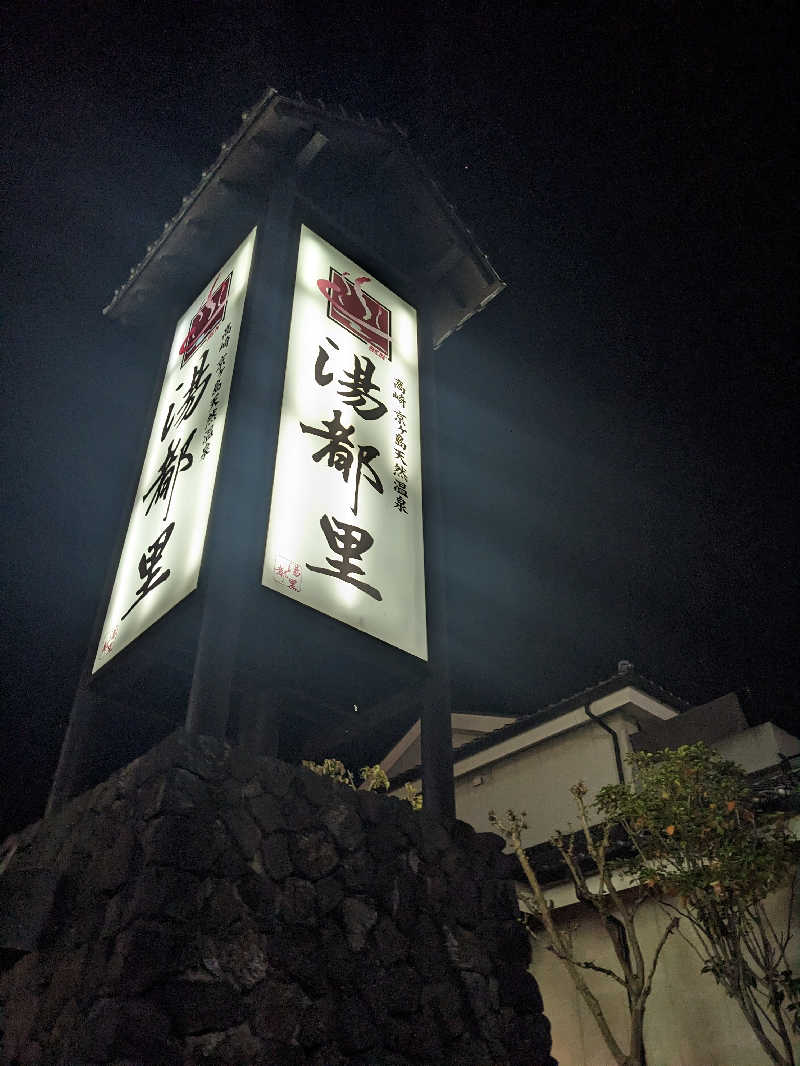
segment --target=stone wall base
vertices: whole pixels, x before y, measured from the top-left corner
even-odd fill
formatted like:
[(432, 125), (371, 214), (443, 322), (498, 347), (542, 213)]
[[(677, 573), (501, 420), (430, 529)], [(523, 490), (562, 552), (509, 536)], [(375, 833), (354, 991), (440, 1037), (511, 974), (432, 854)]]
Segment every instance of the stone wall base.
[(21, 833), (0, 877), (0, 943), (5, 971), (0, 978), (2, 1064), (218, 1064), (294, 1066), (403, 1066), (440, 1063), (455, 1066), (552, 1066), (550, 1034), (536, 983), (527, 971), (530, 944), (517, 918), (514, 884), (500, 875), (502, 841), (457, 821), (447, 829), (401, 800), (349, 790), (305, 770), (179, 731), (99, 786)]

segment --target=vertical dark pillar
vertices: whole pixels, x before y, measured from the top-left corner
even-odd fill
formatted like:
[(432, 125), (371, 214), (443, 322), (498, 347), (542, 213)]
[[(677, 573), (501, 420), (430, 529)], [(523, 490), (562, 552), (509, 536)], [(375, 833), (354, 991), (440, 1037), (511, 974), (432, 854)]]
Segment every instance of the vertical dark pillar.
[[(108, 726), (100, 719), (99, 708), (102, 704), (93, 681), (92, 669), (116, 575), (132, 509), (135, 505), (142, 460), (145, 456), (152, 425), (155, 418), (171, 347), (172, 334), (166, 329), (166, 337), (162, 337), (162, 358), (160, 371), (155, 378), (150, 404), (150, 417), (143, 422), (138, 451), (139, 463), (131, 470), (128, 493), (130, 505), (123, 513), (117, 532), (116, 546), (107, 569), (89, 640), (89, 644), (71, 710), (46, 808), (46, 815), (54, 813), (73, 797), (80, 782), (83, 778), (97, 731)], [(174, 303), (163, 306), (163, 322), (171, 324), (173, 328), (179, 312)]]
[(242, 605), (250, 587), (260, 584), (260, 559), (253, 546), (263, 547), (266, 526), (259, 528), (268, 491), (263, 475), (268, 456), (267, 445), (269, 423), (273, 407), (279, 412), (280, 375), (275, 372), (276, 361), (280, 361), (281, 325), (283, 318), (294, 193), (293, 177), (287, 168), (272, 184), (267, 212), (259, 228), (245, 307), (244, 349), (237, 354), (233, 386), (235, 393), (226, 422), (224, 450), (217, 477), (212, 516), (213, 527), (203, 566), (208, 576), (186, 720), (187, 731), (224, 738), (229, 716), (232, 683), (236, 664)]
[(238, 744), (255, 755), (277, 756), (279, 741), (280, 704), (275, 691), (259, 689), (254, 692), (250, 691), (243, 692), (241, 696)]
[(449, 660), (446, 624), (446, 585), (444, 569), (444, 539), (445, 531), (441, 492), (441, 468), (438, 444), (438, 408), (434, 354), (427, 335), (428, 315), (421, 308), (422, 327), (420, 331), (420, 390), (422, 417), (423, 512), (425, 520), (425, 559), (430, 675), (423, 702), (421, 721), (422, 783), (425, 809), (435, 817), (444, 820), (455, 818)]
[(84, 678), (79, 685), (74, 698), (67, 730), (61, 748), (56, 771), (47, 804), (45, 814), (48, 815), (60, 809), (74, 794), (76, 782), (81, 772), (88, 751), (91, 745), (91, 737), (96, 724), (96, 696)]

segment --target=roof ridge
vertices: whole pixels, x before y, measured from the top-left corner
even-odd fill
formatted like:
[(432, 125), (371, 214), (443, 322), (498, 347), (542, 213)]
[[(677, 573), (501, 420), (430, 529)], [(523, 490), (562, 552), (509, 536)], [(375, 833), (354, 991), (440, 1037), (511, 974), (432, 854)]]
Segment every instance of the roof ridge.
[[(364, 127), (388, 137), (401, 136), (405, 148), (409, 150), (407, 132), (396, 123), (383, 121), (376, 116), (371, 120), (366, 119), (359, 110), (355, 115), (348, 113), (342, 104), (336, 110), (327, 107), (322, 99), (306, 100), (298, 90), (293, 95), (285, 94), (270, 86), (251, 107), (241, 113), (242, 124), (222, 143), (219, 154), (210, 166), (202, 171), (200, 180), (196, 186), (182, 198), (179, 210), (164, 223), (161, 234), (146, 247), (145, 255), (130, 269), (128, 277), (115, 291), (112, 298), (103, 310), (103, 315), (107, 314), (133, 281), (155, 256), (169, 235), (212, 180), (232, 151), (243, 139), (247, 131), (276, 99), (299, 104), (304, 108), (319, 111), (328, 118)], [(453, 213), (454, 208), (448, 204)]]
[[(620, 682), (620, 689), (630, 683), (648, 693), (648, 688), (666, 696), (679, 714), (690, 706), (687, 702), (671, 693), (667, 689), (638, 672), (629, 669), (622, 672), (618, 671), (607, 678), (550, 704), (545, 705), (530, 713), (518, 716), (515, 721), (485, 734), (459, 747), (454, 753), (454, 763), (469, 755), (476, 754), (537, 724), (537, 720), (546, 721), (556, 716), (561, 707), (565, 712), (578, 706), (591, 694), (615, 682)], [(417, 779), (421, 772), (421, 763), (391, 779), (392, 787)]]

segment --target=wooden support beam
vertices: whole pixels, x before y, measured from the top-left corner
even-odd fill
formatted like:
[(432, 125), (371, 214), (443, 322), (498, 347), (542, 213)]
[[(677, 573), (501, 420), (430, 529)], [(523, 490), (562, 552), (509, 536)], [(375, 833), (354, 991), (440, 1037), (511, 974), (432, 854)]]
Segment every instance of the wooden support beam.
[(446, 586), (444, 569), (445, 547), (445, 525), (441, 494), (441, 473), (438, 443), (438, 408), (436, 371), (428, 308), (420, 308), (420, 399), (422, 420), (423, 506), (425, 517), (425, 570), (430, 674), (423, 701), (421, 720), (421, 745), (423, 801), (427, 812), (442, 821), (455, 819), (455, 799), (451, 726), (450, 673), (446, 618)]
[(240, 705), (240, 716), (238, 736), (239, 745), (256, 755), (277, 756), (279, 747), (279, 732), (281, 707), (282, 701), (278, 699), (274, 691), (260, 689), (254, 692), (246, 692), (242, 694)]
[[(276, 345), (283, 302), (294, 194), (294, 178), (287, 166), (282, 174), (276, 175), (265, 218), (259, 227), (245, 310), (247, 329), (244, 348), (238, 355), (233, 384), (235, 390), (227, 420), (223, 459), (217, 477), (210, 543), (204, 567), (207, 573), (203, 612), (186, 719), (186, 731), (225, 738), (238, 648), (242, 606), (253, 576), (250, 570), (251, 542), (264, 534), (253, 523), (257, 510), (252, 495), (255, 488), (249, 464), (243, 460), (252, 446), (253, 435), (260, 432), (251, 419), (262, 417), (254, 398), (262, 396), (274, 382), (264, 378), (265, 346)], [(262, 410), (269, 405), (266, 396)]]

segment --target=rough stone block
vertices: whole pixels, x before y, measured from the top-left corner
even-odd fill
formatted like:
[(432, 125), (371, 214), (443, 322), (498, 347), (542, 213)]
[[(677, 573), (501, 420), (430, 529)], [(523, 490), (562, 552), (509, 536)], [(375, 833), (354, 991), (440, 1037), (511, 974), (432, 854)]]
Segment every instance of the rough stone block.
[(237, 886), (238, 895), (251, 911), (259, 928), (273, 928), (278, 906), (278, 895), (277, 890), (273, 882), (267, 878), (248, 871), (247, 875), (240, 880)]
[(280, 1044), (291, 1044), (299, 1031), (303, 1014), (311, 1002), (299, 985), (267, 980), (263, 982), (253, 991), (248, 1004), (251, 1026), (254, 1033), (264, 1040)]
[(338, 804), (332, 807), (325, 808), (321, 813), (321, 820), (327, 828), (338, 846), (346, 851), (354, 851), (363, 845), (365, 835), (363, 826), (356, 810), (351, 805), (343, 804)]
[(291, 785), (299, 771), (285, 762), (269, 757), (262, 757), (259, 764), (258, 779), (266, 791), (279, 798), (284, 797), (288, 792)]
[(397, 856), (408, 851), (410, 845), (408, 836), (398, 826), (388, 825), (384, 827), (377, 826), (370, 828), (367, 836), (369, 852), (380, 866), (395, 861)]
[(281, 808), (286, 828), (293, 832), (316, 827), (318, 823), (318, 809), (294, 789), (281, 801)]
[(316, 881), (330, 873), (339, 863), (338, 853), (325, 832), (320, 830), (302, 832), (296, 835), (294, 851), (294, 866), (301, 875), (309, 880)]
[(312, 805), (318, 807), (330, 807), (341, 801), (342, 793), (347, 791), (347, 787), (331, 778), (320, 775), (301, 767), (297, 772), (297, 783), (305, 796)]
[(307, 1059), (309, 1066), (349, 1066), (352, 1061), (351, 1056), (345, 1056), (343, 1052), (333, 1043), (329, 1043), (312, 1053), (311, 1058)]
[(303, 879), (291, 877), (287, 879), (283, 887), (280, 904), (280, 913), (285, 922), (310, 926), (316, 924), (317, 919), (316, 908), (316, 895), (313, 884)]
[(246, 1010), (243, 997), (232, 985), (222, 981), (173, 978), (153, 992), (153, 998), (170, 1019), (175, 1032), (181, 1035), (231, 1029), (244, 1021)]
[(187, 733), (183, 730), (179, 730), (172, 734), (176, 747), (174, 764), (195, 774), (210, 782), (219, 782), (227, 773), (227, 748), (223, 742), (210, 736)]
[(311, 1003), (302, 1016), (298, 1030), (297, 1038), (302, 1047), (309, 1048), (316, 1047), (324, 1043), (335, 1030), (335, 1024), (336, 1002), (332, 997), (327, 997)]
[(159, 814), (184, 814), (188, 815), (198, 812), (209, 813), (213, 807), (207, 783), (198, 774), (179, 767), (173, 767), (148, 787), (148, 799), (143, 811), (144, 817), (148, 819)]
[(465, 1028), (465, 1006), (460, 992), (452, 982), (443, 981), (432, 983), (427, 983), (422, 986), (421, 993), (421, 1002), (432, 1010), (442, 1030), (449, 1038), (453, 1039), (461, 1035)]
[(40, 1001), (40, 1007), (37, 1019), (37, 1028), (49, 1033), (66, 1003), (71, 999), (83, 999), (87, 991), (83, 981), (89, 949), (87, 945), (76, 951), (53, 953), (48, 961), (51, 972), (51, 978), (46, 991)]
[(410, 947), (410, 962), (426, 982), (434, 983), (452, 979), (451, 967), (445, 948), (443, 934), (428, 915), (421, 914), (415, 933), (409, 937)]
[(344, 897), (344, 886), (337, 876), (328, 876), (318, 881), (315, 885), (319, 915), (324, 916), (337, 907)]
[(476, 1017), (480, 1020), (484, 1019), (491, 1011), (491, 1006), (488, 984), (484, 976), (478, 973), (467, 971), (462, 974), (462, 981), (467, 991), (469, 1002)]
[(274, 972), (269, 957), (269, 943), (265, 935), (249, 930), (237, 935), (223, 938), (207, 936), (202, 938), (199, 953), (203, 967), (215, 978), (239, 989), (249, 989)]
[(356, 794), (357, 807), (365, 821), (370, 824), (384, 824), (388, 822), (385, 798), (376, 793), (359, 790)]
[(170, 1021), (153, 1003), (143, 1000), (102, 999), (93, 1006), (86, 1020), (85, 1030), (82, 1038), (74, 1050), (85, 1057), (83, 1061), (107, 1062), (129, 1056), (142, 1063), (177, 1064), (181, 1061), (176, 1047), (169, 1039)]
[(413, 1018), (393, 1019), (387, 1024), (387, 1034), (391, 1039), (393, 1048), (415, 1061), (426, 1063), (438, 1063), (441, 1059), (443, 1048), (440, 1031), (436, 1020), (432, 1013), (426, 1011)]
[(250, 912), (233, 883), (221, 878), (209, 878), (200, 889), (200, 925), (205, 932), (221, 934), (236, 928), (248, 920)]
[(532, 1062), (542, 1066), (559, 1066), (550, 1055), (551, 1039), (549, 1022), (543, 1014), (534, 1017), (530, 1016), (516, 1017), (509, 1020), (504, 1036), (507, 1049), (509, 1066), (528, 1066)]
[(248, 875), (252, 871), (252, 866), (245, 859), (237, 845), (231, 841), (228, 846), (224, 847), (216, 860), (212, 869), (216, 876), (234, 882)]
[(518, 965), (512, 965), (501, 957), (497, 960), (495, 971), (497, 976), (500, 1008), (510, 1007), (518, 1014), (541, 1014), (543, 1010), (543, 1003), (538, 984), (532, 975)]
[(439, 855), (450, 847), (451, 841), (450, 835), (442, 825), (425, 816), (421, 826), (421, 841), (423, 857), (428, 861), (437, 859)]
[(419, 1007), (421, 991), (421, 980), (417, 972), (409, 966), (404, 964), (399, 964), (386, 972), (378, 983), (378, 993), (383, 1002), (388, 1013), (395, 1015), (408, 1015), (416, 1013)]
[(185, 1048), (190, 1062), (208, 1062), (218, 1066), (240, 1066), (251, 1063), (260, 1065), (269, 1061), (265, 1056), (264, 1044), (253, 1034), (248, 1024), (244, 1023), (226, 1031), (208, 1034), (198, 1037), (188, 1037), (185, 1042)]
[[(199, 912), (198, 892), (201, 882), (199, 876), (188, 871), (150, 866), (142, 870), (133, 883), (131, 899), (126, 903), (125, 894), (119, 894), (110, 901), (106, 914), (106, 924), (102, 935), (111, 935), (117, 932), (119, 924), (126, 924), (138, 918), (161, 919), (194, 920)], [(119, 909), (122, 914), (115, 913)]]
[(238, 782), (247, 783), (254, 779), (263, 770), (262, 758), (245, 748), (238, 746), (230, 748), (228, 765), (231, 776)]
[(286, 835), (277, 831), (265, 837), (261, 846), (261, 858), (265, 873), (272, 879), (279, 882), (284, 880), (293, 870), (293, 865), (289, 853)]
[(377, 922), (378, 914), (376, 908), (358, 898), (351, 897), (344, 899), (342, 905), (343, 922), (348, 943), (352, 951), (359, 952), (364, 948), (369, 932)]
[(96, 890), (105, 895), (113, 893), (129, 880), (136, 846), (136, 838), (133, 828), (128, 824), (123, 824), (117, 827), (113, 841), (108, 848), (103, 848), (93, 866), (91, 874)]
[(482, 913), (480, 887), (472, 871), (462, 869), (449, 879), (449, 897), (451, 901), (450, 910), (456, 921), (463, 926), (473, 928), (481, 921)]
[(249, 799), (249, 804), (252, 815), (263, 833), (270, 834), (277, 830), (286, 829), (287, 824), (279, 803), (274, 797), (268, 794), (260, 794)]
[(12, 867), (0, 876), (0, 947), (30, 952), (35, 949), (53, 908), (59, 877), (57, 871), (50, 869), (17, 869)]
[(445, 929), (445, 941), (448, 953), (453, 964), (457, 969), (477, 972), (484, 975), (490, 974), (494, 966), (482, 940), (471, 931), (462, 927), (457, 927), (453, 930)]
[(327, 922), (322, 929), (322, 957), (328, 977), (333, 984), (344, 989), (350, 989), (354, 986), (359, 968), (359, 960), (349, 948), (343, 932), (338, 926)]
[(19, 1058), (27, 1045), (31, 1042), (34, 1023), (39, 1007), (39, 1002), (35, 996), (27, 995), (23, 993), (12, 997), (4, 998), (4, 1008), (2, 1013), (3, 1047), (5, 1061), (10, 1063)]
[(371, 951), (382, 965), (387, 968), (398, 962), (407, 958), (409, 950), (409, 939), (402, 934), (389, 916), (384, 914), (379, 920), (371, 935)]
[[(442, 1059), (442, 1066), (496, 1066), (497, 1060), (490, 1053), (485, 1043), (471, 1035), (465, 1033), (455, 1043), (448, 1047), (446, 1055)], [(525, 1066), (540, 1066), (539, 1060), (533, 1058), (526, 1062)], [(506, 1066), (507, 1057), (502, 1062)]]
[(347, 997), (340, 1003), (337, 1018), (341, 1047), (346, 1052), (359, 1052), (376, 1046), (380, 1039), (378, 1031), (372, 1022), (369, 1011), (363, 1001), (354, 997)]
[(374, 886), (375, 872), (375, 864), (371, 857), (363, 850), (359, 850), (343, 857), (341, 866), (345, 884), (350, 891), (365, 891)]
[[(300, 926), (287, 926), (277, 931), (269, 940), (270, 959), (276, 972), (282, 972), (299, 982), (308, 994), (315, 997), (327, 995), (331, 990), (327, 969), (327, 960), (324, 937), (317, 930)], [(347, 961), (352, 965), (352, 958), (346, 948), (342, 948), (347, 954)], [(351, 982), (355, 979), (355, 967), (349, 974)], [(337, 930), (341, 939), (341, 931)]]
[(205, 827), (205, 832), (199, 832), (196, 822), (175, 814), (167, 814), (155, 818), (146, 828), (142, 842), (144, 860), (146, 864), (173, 866), (186, 871), (201, 873), (209, 871), (224, 849), (225, 838), (221, 823), (217, 821)]
[(250, 863), (262, 840), (262, 832), (244, 808), (240, 806), (234, 808), (230, 807), (222, 809), (221, 816), (223, 821), (245, 860)]
[(123, 987), (129, 994), (138, 995), (171, 971), (177, 960), (177, 939), (173, 931), (161, 924), (153, 922), (137, 922), (117, 937), (115, 948), (106, 972), (104, 986), (115, 992)]

